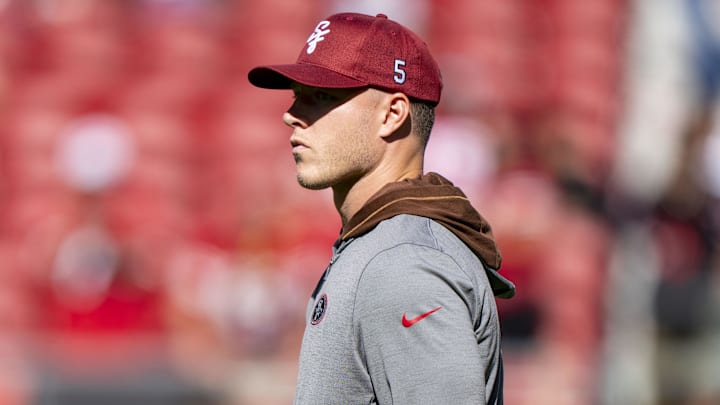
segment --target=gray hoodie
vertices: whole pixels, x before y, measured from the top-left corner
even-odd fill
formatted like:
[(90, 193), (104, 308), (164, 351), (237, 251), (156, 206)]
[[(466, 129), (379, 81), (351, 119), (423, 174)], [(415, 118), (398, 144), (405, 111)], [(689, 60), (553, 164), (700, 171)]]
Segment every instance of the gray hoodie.
[(470, 204), (462, 192), (441, 176), (432, 173), (416, 179), (389, 184), (374, 196), (348, 223), (333, 249), (333, 256), (309, 303), (306, 328), (301, 349), (295, 404), (501, 404), (503, 372), (500, 345), (500, 331), (494, 295), (509, 298), (514, 294), (514, 286), (497, 272), (501, 259), (488, 224)]

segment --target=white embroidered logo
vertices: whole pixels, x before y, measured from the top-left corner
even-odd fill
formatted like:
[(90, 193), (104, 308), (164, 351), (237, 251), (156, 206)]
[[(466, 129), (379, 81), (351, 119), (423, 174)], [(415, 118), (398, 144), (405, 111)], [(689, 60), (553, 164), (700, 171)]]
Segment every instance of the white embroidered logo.
[(307, 50), (306, 49), (307, 54), (312, 54), (315, 50), (317, 43), (324, 40), (324, 36), (330, 33), (329, 27), (330, 23), (329, 21), (322, 21), (315, 27), (314, 31), (306, 41), (308, 45)]

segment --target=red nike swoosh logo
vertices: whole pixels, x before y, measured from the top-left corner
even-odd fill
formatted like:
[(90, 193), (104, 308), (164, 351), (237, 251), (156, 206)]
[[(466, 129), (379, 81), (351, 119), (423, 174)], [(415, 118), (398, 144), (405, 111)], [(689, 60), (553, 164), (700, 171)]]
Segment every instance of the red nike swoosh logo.
[(412, 326), (416, 323), (424, 319), (442, 308), (443, 307), (438, 307), (434, 309), (427, 312), (416, 317), (411, 319), (407, 319), (406, 314), (406, 313), (403, 314), (402, 319), (402, 325), (407, 328), (411, 327)]

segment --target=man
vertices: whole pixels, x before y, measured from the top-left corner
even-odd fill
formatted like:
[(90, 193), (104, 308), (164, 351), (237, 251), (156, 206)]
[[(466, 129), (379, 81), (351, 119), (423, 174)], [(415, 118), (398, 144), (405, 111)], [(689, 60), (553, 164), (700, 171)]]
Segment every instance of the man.
[(307, 314), (307, 324), (301, 350), (295, 404), (502, 404), (502, 366), (498, 317), (493, 294), (510, 298), (515, 286), (496, 272), (502, 261), (488, 225), (458, 188), (436, 173), (423, 174), (423, 156), (442, 89), (440, 70), (423, 41), (408, 29), (382, 15), (344, 13), (331, 16), (316, 25), (295, 64), (257, 67), (249, 72), (249, 81), (260, 88), (291, 89), (296, 99), (282, 119), (293, 130), (290, 138), (299, 184), (310, 189), (331, 188), (342, 223), (342, 232), (334, 247), (330, 263), (312, 295)]

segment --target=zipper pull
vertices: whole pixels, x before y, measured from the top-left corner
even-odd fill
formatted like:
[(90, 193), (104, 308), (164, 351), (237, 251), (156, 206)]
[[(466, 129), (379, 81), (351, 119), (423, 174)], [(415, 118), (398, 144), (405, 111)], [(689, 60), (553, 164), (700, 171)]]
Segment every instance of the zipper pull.
[(328, 265), (319, 280), (315, 288), (312, 293), (311, 298), (314, 301), (318, 293), (326, 280), (333, 262), (334, 262), (333, 258)]

